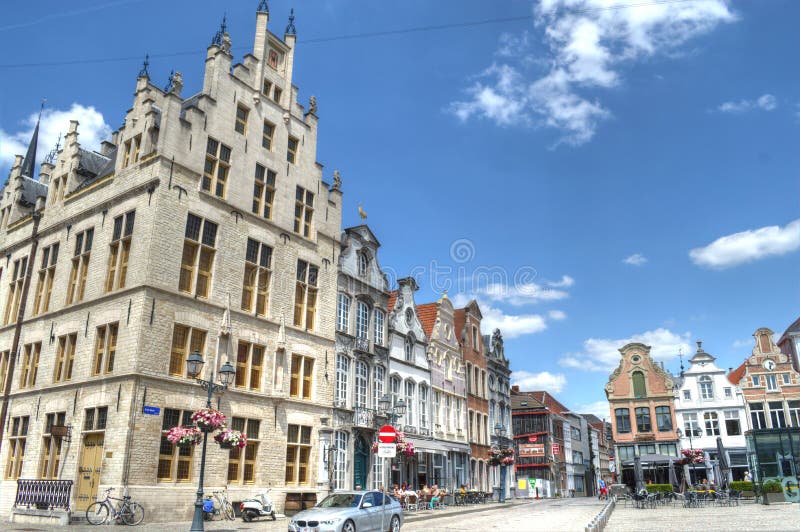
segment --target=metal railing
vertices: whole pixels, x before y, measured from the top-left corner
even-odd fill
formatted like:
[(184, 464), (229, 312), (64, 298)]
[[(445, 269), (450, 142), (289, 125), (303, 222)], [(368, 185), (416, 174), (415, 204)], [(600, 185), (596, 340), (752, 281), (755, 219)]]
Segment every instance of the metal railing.
[(603, 532), (608, 523), (616, 504), (616, 496), (612, 495), (601, 511), (592, 520), (584, 529), (585, 532)]
[(366, 353), (370, 353), (370, 342), (368, 338), (356, 338), (354, 344), (354, 349)]
[(70, 498), (73, 481), (68, 480), (17, 479), (17, 490), (14, 503), (14, 507), (23, 506), (29, 508), (33, 506), (39, 509), (49, 509), (62, 508), (66, 510), (70, 510)]

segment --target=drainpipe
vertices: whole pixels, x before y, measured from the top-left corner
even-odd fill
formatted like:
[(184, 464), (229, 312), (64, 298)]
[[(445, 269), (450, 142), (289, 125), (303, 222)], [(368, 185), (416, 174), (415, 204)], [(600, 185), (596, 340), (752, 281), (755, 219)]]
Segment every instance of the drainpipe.
[(33, 272), (35, 259), (38, 246), (38, 232), (39, 224), (42, 214), (35, 211), (31, 214), (33, 221), (32, 232), (31, 237), (32, 241), (30, 254), (28, 258), (26, 276), (23, 285), (15, 326), (11, 350), (9, 354), (9, 364), (4, 388), (2, 396), (2, 406), (0, 409), (0, 449), (1, 449), (5, 430), (9, 399), (13, 379), (22, 327), (30, 284), (31, 279)]

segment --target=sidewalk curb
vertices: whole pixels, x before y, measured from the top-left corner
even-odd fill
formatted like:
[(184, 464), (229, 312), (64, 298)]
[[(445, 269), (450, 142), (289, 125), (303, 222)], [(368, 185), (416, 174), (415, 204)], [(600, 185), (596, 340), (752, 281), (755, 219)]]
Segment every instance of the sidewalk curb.
[(453, 516), (466, 514), (477, 513), (499, 509), (507, 509), (516, 506), (520, 506), (529, 504), (533, 504), (534, 500), (523, 502), (516, 502), (496, 503), (476, 505), (470, 508), (459, 511), (448, 511), (438, 512), (434, 510), (433, 513), (425, 514), (419, 514), (413, 513), (406, 516), (404, 520), (405, 523), (410, 523)]

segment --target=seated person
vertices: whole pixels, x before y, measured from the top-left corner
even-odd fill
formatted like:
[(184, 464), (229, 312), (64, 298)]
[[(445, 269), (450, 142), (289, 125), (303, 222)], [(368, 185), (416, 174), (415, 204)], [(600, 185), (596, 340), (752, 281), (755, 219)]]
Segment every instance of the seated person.
[(438, 503), (442, 496), (442, 493), (438, 486), (439, 485), (434, 485), (431, 494), (431, 499), (429, 505), (429, 509), (433, 509), (435, 504)]
[(429, 495), (431, 494), (431, 490), (426, 483), (424, 486), (423, 484), (422, 493), (424, 495)]
[(397, 484), (396, 483), (393, 487), (393, 494), (395, 498), (399, 497), (401, 493), (399, 489)]
[(464, 484), (461, 484), (459, 491), (459, 494), (463, 496), (464, 495), (466, 495), (466, 488)]

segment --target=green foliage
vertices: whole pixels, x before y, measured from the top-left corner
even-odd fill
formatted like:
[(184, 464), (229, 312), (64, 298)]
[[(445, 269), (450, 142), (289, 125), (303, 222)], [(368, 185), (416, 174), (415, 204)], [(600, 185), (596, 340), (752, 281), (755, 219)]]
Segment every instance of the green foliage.
[(763, 491), (766, 493), (782, 493), (783, 489), (780, 481), (776, 480), (771, 480), (773, 481), (768, 481), (763, 483)]
[(659, 493), (657, 492), (668, 493), (675, 491), (671, 484), (647, 484), (646, 487), (648, 493)]
[(730, 489), (736, 491), (754, 491), (753, 481), (734, 481), (730, 483)]

